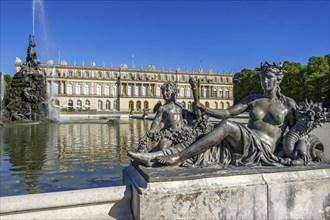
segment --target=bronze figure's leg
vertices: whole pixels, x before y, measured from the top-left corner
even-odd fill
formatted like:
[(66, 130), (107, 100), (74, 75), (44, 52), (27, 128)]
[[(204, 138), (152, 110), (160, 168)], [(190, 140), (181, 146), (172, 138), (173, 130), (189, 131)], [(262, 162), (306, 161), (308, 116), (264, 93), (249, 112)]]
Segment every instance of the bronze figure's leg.
[(162, 156), (164, 155), (163, 151), (159, 151), (148, 153), (140, 153), (128, 151), (127, 154), (130, 157), (134, 160), (138, 162), (143, 164), (148, 167), (152, 167), (156, 161), (155, 160), (157, 156)]
[[(241, 141), (241, 134), (239, 126), (234, 122), (224, 119), (219, 124), (216, 128), (206, 135), (182, 151), (176, 154), (165, 156), (158, 156), (157, 158), (158, 162), (163, 164), (170, 165), (175, 165), (206, 151), (210, 148), (217, 145), (225, 139), (232, 145), (230, 146), (237, 147), (242, 146)], [(237, 150), (242, 150), (240, 149), (234, 149)]]

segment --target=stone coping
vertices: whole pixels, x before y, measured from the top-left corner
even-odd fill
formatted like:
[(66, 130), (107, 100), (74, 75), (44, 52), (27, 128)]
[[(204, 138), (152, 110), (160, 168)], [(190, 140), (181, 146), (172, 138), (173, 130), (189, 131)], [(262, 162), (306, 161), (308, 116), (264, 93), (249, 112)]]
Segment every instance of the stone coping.
[(287, 172), (304, 171), (322, 169), (326, 169), (330, 171), (330, 164), (314, 164), (306, 166), (302, 166), (290, 167), (289, 166), (277, 167), (255, 166), (251, 167), (243, 167), (229, 166), (225, 168), (221, 168), (219, 165), (215, 165), (206, 167), (156, 167), (158, 168), (145, 167), (132, 162), (132, 166), (133, 166), (137, 169), (147, 182), (152, 182), (177, 181), (198, 179), (214, 177), (234, 176), (241, 175), (261, 174), (268, 173), (278, 173)]
[(3, 214), (10, 213), (26, 211), (41, 210), (79, 206), (85, 205), (96, 204), (111, 203), (119, 201), (126, 196), (130, 196), (130, 192), (125, 191), (127, 190), (126, 186), (115, 186), (113, 187), (108, 187), (88, 189), (80, 190), (66, 191), (47, 193), (34, 194), (3, 197), (0, 197), (0, 216)]

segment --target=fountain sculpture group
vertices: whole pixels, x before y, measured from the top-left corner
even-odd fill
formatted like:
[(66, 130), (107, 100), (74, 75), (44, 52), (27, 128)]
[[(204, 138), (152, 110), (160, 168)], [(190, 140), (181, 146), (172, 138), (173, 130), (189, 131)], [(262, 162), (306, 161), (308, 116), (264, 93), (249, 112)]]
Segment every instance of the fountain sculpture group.
[[(195, 113), (184, 110), (176, 100), (177, 89), (175, 83), (165, 83), (162, 88), (165, 104), (159, 108), (150, 130), (140, 142), (137, 152), (128, 152), (128, 155), (136, 161), (146, 166), (175, 165), (208, 165), (216, 163), (225, 166), (229, 165), (244, 166), (259, 165), (282, 166), (291, 166), (306, 165), (311, 163), (328, 161), (323, 152), (325, 147), (316, 136), (309, 134), (312, 130), (326, 121), (326, 110), (319, 104), (305, 102), (302, 106), (298, 106), (293, 99), (284, 96), (280, 91), (279, 85), (284, 75), (285, 69), (279, 64), (270, 64), (266, 63), (260, 67), (260, 77), (263, 90), (263, 94), (254, 94), (245, 98), (238, 104), (226, 110), (214, 110), (199, 104), (198, 87), (195, 79), (190, 80), (195, 102)], [(227, 119), (249, 110), (249, 121), (247, 126)], [(208, 116), (212, 116), (223, 120), (216, 126), (209, 123)], [(148, 153), (147, 143), (153, 140), (160, 143)], [(164, 127), (157, 131), (160, 121), (164, 121)]]
[(5, 122), (26, 122), (43, 121), (49, 119), (48, 115), (48, 111), (46, 79), (46, 72), (39, 67), (39, 63), (37, 60), (37, 55), (34, 49), (36, 45), (32, 36), (30, 34), (29, 39), (29, 45), (27, 51), (26, 62), (21, 65), (20, 71), (15, 74), (12, 80), (11, 87), (9, 94), (7, 94), (4, 101), (5, 105), (4, 107), (4, 111), (2, 115), (2, 120)]
[[(176, 100), (177, 89), (175, 83), (166, 83), (161, 87), (165, 104), (159, 107), (150, 129), (141, 140), (135, 152), (127, 152), (134, 162), (124, 170), (124, 181), (132, 191), (131, 205), (133, 216), (138, 219), (158, 218), (167, 219), (328, 219), (330, 215), (329, 159), (325, 154), (328, 143), (321, 143), (318, 137), (309, 132), (326, 121), (326, 111), (321, 104), (305, 102), (301, 107), (294, 100), (282, 94), (279, 86), (285, 72), (281, 64), (266, 63), (260, 66), (260, 76), (263, 93), (250, 95), (228, 109), (211, 109), (199, 103), (198, 82), (194, 79), (189, 80), (194, 98), (194, 112), (186, 111)], [(246, 111), (250, 114), (247, 125), (229, 119)], [(209, 116), (221, 119), (218, 124), (209, 122)]]

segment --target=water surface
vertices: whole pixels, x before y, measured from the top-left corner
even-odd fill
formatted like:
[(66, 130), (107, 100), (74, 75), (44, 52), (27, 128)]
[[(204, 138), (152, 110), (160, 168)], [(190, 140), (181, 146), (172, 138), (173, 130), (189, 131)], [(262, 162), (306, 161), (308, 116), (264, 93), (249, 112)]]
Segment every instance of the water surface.
[(127, 150), (134, 150), (139, 140), (150, 126), (150, 122), (133, 119), (123, 119), (119, 124), (111, 125), (96, 123), (52, 124), (18, 125), (0, 128), (0, 153), (1, 165), (0, 169), (1, 173), (0, 180), (0, 196), (5, 196), (71, 190), (111, 186), (122, 185), (122, 169), (129, 164), (129, 159), (126, 154)]

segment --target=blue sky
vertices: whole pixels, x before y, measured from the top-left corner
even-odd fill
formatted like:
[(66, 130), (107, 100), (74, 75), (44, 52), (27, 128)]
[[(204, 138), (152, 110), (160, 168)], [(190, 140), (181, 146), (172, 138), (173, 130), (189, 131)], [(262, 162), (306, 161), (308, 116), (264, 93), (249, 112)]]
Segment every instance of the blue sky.
[[(39, 60), (43, 63), (52, 58), (57, 64), (59, 49), (61, 58), (65, 60), (72, 65), (75, 61), (77, 65), (90, 65), (93, 60), (99, 66), (111, 66), (117, 67), (124, 62), (130, 67), (145, 68), (152, 63), (158, 69), (162, 68), (174, 70), (179, 65), (182, 70), (197, 71), (201, 65), (204, 71), (210, 70), (223, 72), (232, 70), (236, 73), (244, 68), (253, 69), (265, 61), (272, 62), (279, 62), (288, 61), (306, 64), (311, 56), (323, 56), (329, 53), (329, 13), (329, 0), (302, 0), (254, 1), (250, 0), (232, 1), (227, 0), (219, 1), (159, 1), (65, 0), (35, 0), (35, 40)], [(32, 17), (33, 0), (0, 0), (1, 6), (0, 71), (13, 75), (14, 71), (15, 58), (19, 57), (25, 62), (28, 37), (33, 32)]]

